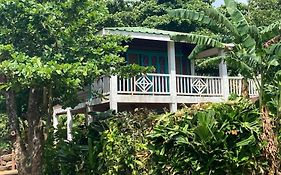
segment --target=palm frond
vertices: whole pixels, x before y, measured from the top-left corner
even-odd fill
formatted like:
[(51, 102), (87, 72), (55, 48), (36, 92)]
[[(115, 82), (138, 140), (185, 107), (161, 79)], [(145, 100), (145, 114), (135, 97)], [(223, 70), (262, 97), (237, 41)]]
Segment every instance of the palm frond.
[(189, 59), (193, 59), (197, 57), (196, 56), (201, 52), (204, 51), (207, 47), (204, 45), (196, 45), (194, 49), (192, 51), (188, 57)]
[(178, 9), (169, 11), (168, 12), (169, 15), (177, 18), (186, 19), (192, 21), (196, 21), (200, 22), (204, 24), (211, 25), (215, 25), (215, 21), (214, 21), (203, 13), (202, 12), (198, 12), (190, 10), (182, 9)]
[(279, 20), (266, 27), (261, 27), (260, 30), (261, 30), (260, 32), (262, 36), (263, 40), (267, 40), (275, 36), (275, 35), (280, 33), (281, 29), (281, 20)]
[(238, 32), (241, 37), (240, 38), (242, 41), (243, 46), (247, 49), (249, 53), (253, 53), (255, 49), (256, 43), (256, 41), (249, 35), (250, 27), (247, 21), (242, 13), (238, 10), (236, 2), (233, 0), (225, 0), (225, 2), (227, 10), (231, 17), (232, 21), (236, 27)]
[(172, 39), (176, 41), (185, 41), (189, 42), (193, 44), (203, 45), (208, 46), (220, 48), (224, 48), (224, 43), (220, 42), (221, 41), (208, 37), (210, 36), (206, 36), (195, 34), (183, 34), (181, 35), (176, 35), (172, 36)]
[(239, 71), (246, 75), (250, 77), (250, 76), (254, 71), (256, 67), (257, 62), (254, 56), (248, 55), (250, 54), (244, 53), (230, 52), (229, 56), (227, 58), (227, 62), (228, 62), (232, 65), (236, 65), (237, 68), (239, 68)]
[(208, 65), (208, 66), (213, 65), (217, 65), (221, 60), (225, 58), (225, 56), (216, 56), (218, 57), (214, 57), (206, 58), (206, 59), (197, 65), (200, 67), (204, 67)]
[(260, 40), (260, 36), (261, 38), (258, 27), (256, 25), (252, 25), (250, 26), (249, 27), (249, 35), (257, 41)]
[(263, 34), (281, 31), (281, 20), (277, 20), (279, 21), (276, 21), (273, 23), (266, 27), (262, 27), (260, 33)]
[(224, 15), (214, 8), (209, 8), (205, 10), (206, 15), (211, 19), (215, 21), (229, 30), (233, 35), (237, 37), (238, 36), (239, 36), (238, 32), (234, 25), (224, 16), (226, 15)]
[(275, 55), (276, 56), (281, 57), (281, 42), (279, 42), (279, 43), (271, 45), (268, 49), (267, 47), (267, 53), (271, 55)]

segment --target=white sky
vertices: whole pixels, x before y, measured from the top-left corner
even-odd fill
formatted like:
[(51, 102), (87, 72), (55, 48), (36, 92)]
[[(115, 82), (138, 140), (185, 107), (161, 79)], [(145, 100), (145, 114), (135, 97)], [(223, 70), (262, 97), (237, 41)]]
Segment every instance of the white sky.
[[(224, 0), (217, 0), (212, 4), (216, 7), (221, 6), (223, 3), (224, 5)], [(237, 2), (241, 2), (245, 3), (248, 1), (246, 0), (236, 0)]]

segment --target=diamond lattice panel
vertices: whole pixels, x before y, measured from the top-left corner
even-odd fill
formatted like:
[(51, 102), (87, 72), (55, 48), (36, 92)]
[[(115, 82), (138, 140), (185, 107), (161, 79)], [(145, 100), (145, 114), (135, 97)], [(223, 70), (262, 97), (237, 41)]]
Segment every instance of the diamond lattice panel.
[(151, 88), (153, 85), (152, 81), (146, 76), (141, 76), (143, 77), (138, 78), (136, 82), (135, 83), (138, 88), (143, 92), (148, 92)]
[(199, 78), (201, 79), (195, 79), (192, 84), (193, 88), (197, 93), (202, 94), (205, 90), (207, 88), (207, 84), (206, 83), (203, 79)]

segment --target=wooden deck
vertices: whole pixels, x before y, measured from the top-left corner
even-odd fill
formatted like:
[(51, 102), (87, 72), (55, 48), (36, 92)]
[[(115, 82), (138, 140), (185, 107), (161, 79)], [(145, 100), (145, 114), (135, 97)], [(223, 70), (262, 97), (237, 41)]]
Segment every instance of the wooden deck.
[(15, 158), (16, 156), (14, 152), (13, 152), (10, 154), (2, 155), (0, 158), (0, 175), (11, 175), (18, 174), (18, 171), (16, 169), (16, 163)]
[(16, 170), (8, 170), (6, 171), (0, 171), (0, 175), (17, 175), (18, 173), (18, 171)]

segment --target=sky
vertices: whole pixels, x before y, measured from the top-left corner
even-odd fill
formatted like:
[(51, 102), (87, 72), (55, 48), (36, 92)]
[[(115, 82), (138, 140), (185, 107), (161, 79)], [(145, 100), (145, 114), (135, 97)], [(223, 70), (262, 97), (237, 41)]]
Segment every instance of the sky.
[[(222, 5), (223, 3), (224, 5), (224, 0), (217, 0), (212, 4), (216, 7), (218, 7)], [(236, 0), (237, 2), (241, 2), (245, 3), (248, 1), (246, 0)]]

